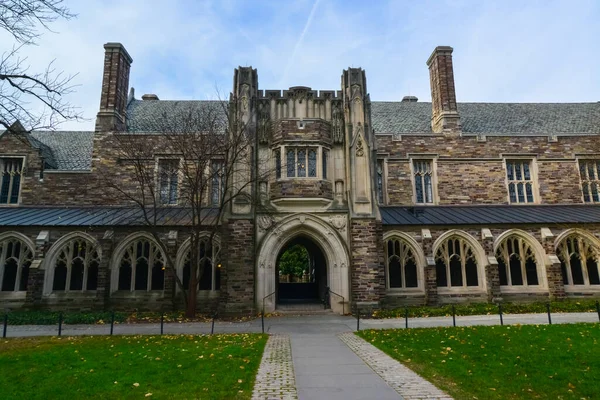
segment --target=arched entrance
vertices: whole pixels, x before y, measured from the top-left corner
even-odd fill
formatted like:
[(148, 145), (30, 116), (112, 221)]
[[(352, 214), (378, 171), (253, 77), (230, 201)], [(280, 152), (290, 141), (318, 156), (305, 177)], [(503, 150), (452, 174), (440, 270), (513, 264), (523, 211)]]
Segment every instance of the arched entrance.
[(316, 304), (324, 302), (327, 288), (327, 264), (322, 251), (318, 245), (305, 235), (299, 235), (288, 242), (281, 250), (278, 256), (275, 270), (277, 283), (276, 292), (277, 305), (290, 304)]
[(341, 314), (344, 310), (349, 310), (348, 304), (350, 296), (349, 273), (349, 258), (346, 244), (338, 229), (319, 218), (306, 214), (296, 214), (285, 218), (270, 226), (268, 230), (260, 240), (257, 253), (256, 276), (256, 303), (257, 309), (262, 310), (264, 305), (265, 312), (273, 312), (276, 308), (278, 300), (278, 262), (280, 257), (290, 245), (303, 243), (319, 250), (323, 267), (319, 269), (320, 273), (325, 274), (317, 283), (317, 297), (319, 294), (319, 285), (324, 285), (321, 290), (325, 291), (325, 287), (329, 287), (331, 292), (339, 294), (343, 299), (331, 294), (329, 300), (332, 310)]

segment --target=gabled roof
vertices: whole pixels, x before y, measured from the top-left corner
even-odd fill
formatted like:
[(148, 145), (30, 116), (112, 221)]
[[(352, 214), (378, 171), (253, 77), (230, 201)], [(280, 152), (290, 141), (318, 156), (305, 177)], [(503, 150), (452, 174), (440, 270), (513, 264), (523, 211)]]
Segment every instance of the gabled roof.
[(413, 226), (444, 225), (480, 225), (503, 224), (527, 224), (600, 223), (600, 205), (528, 205), (524, 206), (512, 205), (476, 205), (474, 206), (452, 206), (402, 207), (392, 206), (380, 208), (383, 225), (409, 225)]
[(228, 105), (227, 101), (213, 100), (204, 100), (200, 101), (190, 100), (183, 101), (167, 100), (141, 100), (133, 99), (128, 103), (127, 112), (127, 131), (131, 133), (153, 133), (160, 132), (169, 133), (188, 132), (196, 130), (201, 131), (214, 130), (215, 127), (205, 127), (209, 123), (217, 123), (221, 130), (227, 126), (227, 117), (226, 112)]
[[(51, 167), (58, 170), (87, 170), (91, 169), (91, 161), (93, 146), (93, 140), (94, 132), (76, 131), (35, 131), (30, 133), (31, 138), (47, 147), (51, 153), (53, 161)], [(41, 154), (45, 155), (43, 149)]]
[[(462, 125), (462, 132), (466, 134), (499, 135), (539, 135), (600, 134), (600, 102), (594, 103), (458, 103), (457, 106)], [(381, 134), (393, 134), (422, 133), (431, 132), (431, 119), (432, 107), (430, 102), (372, 102), (372, 123), (376, 133)]]

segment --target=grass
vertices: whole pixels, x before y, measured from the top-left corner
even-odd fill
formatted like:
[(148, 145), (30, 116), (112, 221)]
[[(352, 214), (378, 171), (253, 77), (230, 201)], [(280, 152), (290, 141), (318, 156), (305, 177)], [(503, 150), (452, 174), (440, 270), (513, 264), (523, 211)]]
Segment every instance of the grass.
[(362, 337), (457, 399), (597, 399), (600, 392), (600, 324), (570, 324), (566, 325), (519, 325), (499, 327), (473, 327), (395, 330), (367, 330), (357, 333)]
[(50, 338), (6, 339), (0, 342), (0, 384), (2, 399), (93, 399), (140, 398), (249, 399), (265, 345), (267, 336), (254, 334), (199, 336), (195, 335), (171, 336), (76, 337)]
[[(452, 316), (452, 305), (438, 306), (440, 307), (428, 306), (413, 306), (405, 308), (400, 308), (384, 310), (375, 310), (370, 317), (379, 319), (390, 318), (404, 318), (407, 309), (410, 318), (419, 317), (427, 317), (448, 316)], [(551, 312), (596, 312), (596, 299), (584, 299), (580, 300), (567, 300), (550, 302)], [(483, 315), (487, 315), (498, 314), (499, 310), (498, 305), (487, 303), (476, 303), (472, 304), (455, 304), (456, 316)], [(530, 303), (503, 303), (502, 306), (503, 313), (508, 314), (543, 313), (547, 312), (547, 302), (534, 302)]]

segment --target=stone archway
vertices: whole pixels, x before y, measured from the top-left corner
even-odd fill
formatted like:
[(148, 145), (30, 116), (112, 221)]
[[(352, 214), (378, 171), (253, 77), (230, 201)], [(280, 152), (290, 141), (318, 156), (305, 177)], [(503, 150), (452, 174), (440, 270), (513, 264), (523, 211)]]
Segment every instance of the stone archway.
[[(337, 296), (331, 295), (330, 301), (333, 311), (340, 314), (349, 309), (348, 305), (350, 294), (349, 258), (347, 248), (344, 241), (335, 228), (322, 220), (310, 215), (301, 214), (287, 217), (272, 226), (258, 246), (256, 272), (257, 280), (256, 305), (259, 310), (263, 309), (263, 297), (276, 292), (276, 267), (277, 259), (282, 250), (296, 237), (304, 237), (315, 243), (321, 250), (324, 256), (327, 267), (327, 282), (331, 291), (340, 294), (344, 299), (345, 307)], [(265, 312), (273, 312), (276, 307), (276, 299), (274, 294), (264, 300), (264, 306)]]

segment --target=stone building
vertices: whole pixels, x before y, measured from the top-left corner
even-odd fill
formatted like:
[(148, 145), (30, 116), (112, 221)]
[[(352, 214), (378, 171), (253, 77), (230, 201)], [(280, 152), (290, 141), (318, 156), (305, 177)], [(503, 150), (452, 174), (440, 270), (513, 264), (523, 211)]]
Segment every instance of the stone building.
[[(431, 103), (408, 96), (397, 102), (371, 102), (364, 70), (355, 67), (342, 71), (340, 90), (315, 90), (301, 85), (284, 90), (261, 90), (256, 68), (236, 68), (230, 104), (238, 107), (255, 136), (252, 148), (255, 171), (266, 177), (251, 186), (263, 204), (233, 202), (228, 208), (220, 234), (206, 253), (208, 270), (199, 283), (198, 300), (199, 308), (241, 313), (274, 309), (287, 300), (329, 301), (335, 312), (348, 312), (350, 305), (375, 308), (414, 304), (559, 299), (600, 295), (600, 103), (458, 103), (453, 78), (452, 47), (437, 47), (426, 62), (430, 72)], [(100, 176), (114, 174), (130, 180), (111, 147), (119, 134), (154, 141), (160, 121), (182, 109), (210, 108), (219, 102), (161, 100), (154, 94), (137, 99), (128, 86), (131, 57), (120, 43), (107, 43), (105, 47), (104, 72), (95, 132), (40, 132), (8, 131), (0, 134), (0, 305), (5, 308), (116, 309), (156, 309), (182, 306), (173, 276), (163, 271), (164, 255), (141, 223), (132, 217), (132, 208), (116, 201), (101, 184)], [(280, 280), (278, 262), (283, 251), (299, 243), (311, 253), (310, 284), (295, 289)], [(190, 244), (177, 218), (163, 224), (163, 234), (182, 280)], [(153, 157), (159, 169), (165, 157), (158, 143)], [(175, 194), (167, 203), (178, 203)]]

